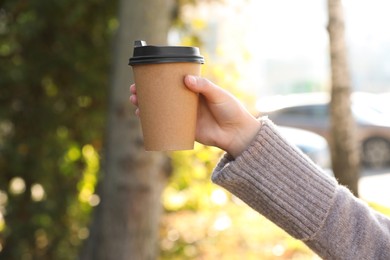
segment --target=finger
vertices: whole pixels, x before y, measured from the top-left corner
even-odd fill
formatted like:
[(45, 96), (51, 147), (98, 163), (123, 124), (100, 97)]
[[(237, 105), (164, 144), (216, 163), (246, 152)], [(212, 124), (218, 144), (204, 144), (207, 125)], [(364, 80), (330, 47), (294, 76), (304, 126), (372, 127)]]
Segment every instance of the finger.
[(136, 88), (135, 84), (132, 84), (130, 87), (130, 93), (132, 94), (136, 94)]
[(131, 95), (129, 99), (130, 99), (130, 102), (134, 105), (138, 107), (138, 99), (136, 95)]
[(138, 118), (139, 116), (139, 109), (138, 107), (135, 111), (135, 114)]
[(208, 80), (204, 78), (190, 75), (187, 75), (184, 80), (187, 87), (194, 92), (202, 94), (207, 100), (208, 102), (215, 103), (220, 103), (226, 101), (226, 97), (230, 97), (230, 94), (228, 92), (214, 84)]

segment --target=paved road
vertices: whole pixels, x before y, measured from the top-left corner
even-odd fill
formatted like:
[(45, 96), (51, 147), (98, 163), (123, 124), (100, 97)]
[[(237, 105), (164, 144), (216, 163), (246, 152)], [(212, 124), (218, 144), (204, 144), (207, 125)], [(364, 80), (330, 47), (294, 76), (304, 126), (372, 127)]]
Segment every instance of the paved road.
[(372, 202), (378, 203), (384, 206), (390, 207), (390, 168), (386, 169), (376, 170), (364, 170), (361, 175), (359, 182), (359, 194), (362, 199)]

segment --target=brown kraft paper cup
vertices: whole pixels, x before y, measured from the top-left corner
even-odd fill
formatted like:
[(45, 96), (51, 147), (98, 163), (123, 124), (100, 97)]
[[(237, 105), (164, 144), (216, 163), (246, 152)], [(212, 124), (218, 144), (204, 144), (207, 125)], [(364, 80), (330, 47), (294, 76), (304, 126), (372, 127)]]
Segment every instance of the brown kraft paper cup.
[(133, 67), (134, 78), (137, 89), (137, 93), (141, 124), (144, 138), (144, 145), (146, 151), (152, 151), (188, 150), (193, 149), (195, 138), (195, 134), (198, 100), (198, 95), (188, 90), (184, 83), (184, 79), (185, 75), (200, 75), (200, 64), (194, 63), (162, 63), (160, 64), (153, 64), (137, 65)]
[(137, 93), (141, 124), (144, 140), (144, 147), (146, 151), (162, 151), (185, 150), (193, 149), (194, 145), (198, 105), (198, 94), (191, 91), (185, 86), (184, 81), (185, 75), (200, 75), (201, 63), (197, 62), (161, 62), (159, 63), (148, 63), (132, 64), (135, 83), (137, 88)]

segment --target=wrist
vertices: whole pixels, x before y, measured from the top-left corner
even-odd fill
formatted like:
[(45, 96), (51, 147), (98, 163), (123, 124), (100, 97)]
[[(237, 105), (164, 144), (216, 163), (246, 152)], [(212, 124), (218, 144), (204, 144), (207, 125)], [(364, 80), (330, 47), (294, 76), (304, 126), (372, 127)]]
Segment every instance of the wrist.
[(227, 152), (235, 158), (239, 156), (243, 152), (247, 149), (255, 138), (261, 127), (261, 122), (252, 116), (249, 116), (251, 117), (244, 121), (241, 127), (238, 128), (235, 134), (232, 138), (230, 143), (225, 150)]

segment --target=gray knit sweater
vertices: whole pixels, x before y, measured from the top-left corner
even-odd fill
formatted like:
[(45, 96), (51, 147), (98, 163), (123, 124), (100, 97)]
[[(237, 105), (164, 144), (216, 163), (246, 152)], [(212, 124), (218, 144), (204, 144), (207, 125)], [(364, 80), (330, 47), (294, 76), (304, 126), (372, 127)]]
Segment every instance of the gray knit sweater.
[(363, 202), (355, 197), (345, 188), (339, 185), (336, 181), (321, 170), (279, 133), (277, 128), (269, 119), (261, 118), (262, 125), (255, 139), (247, 150), (234, 160), (228, 153), (222, 158), (212, 175), (212, 181), (227, 189), (245, 202), (254, 209), (282, 228), (292, 236), (303, 241), (315, 252), (324, 259), (390, 259), (390, 219), (372, 210)]

